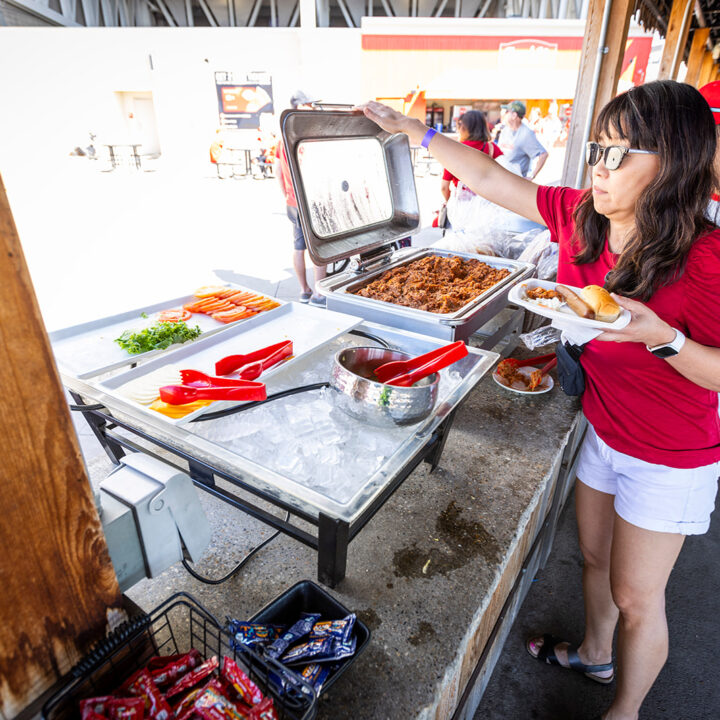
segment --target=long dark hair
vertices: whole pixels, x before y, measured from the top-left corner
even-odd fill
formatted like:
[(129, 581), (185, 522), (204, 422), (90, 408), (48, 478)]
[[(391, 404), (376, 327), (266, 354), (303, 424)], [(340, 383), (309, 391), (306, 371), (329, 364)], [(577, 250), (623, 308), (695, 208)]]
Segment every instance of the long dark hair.
[(476, 110), (468, 110), (459, 118), (458, 123), (462, 125), (468, 132), (467, 140), (482, 142), (488, 142), (490, 138), (489, 130), (486, 116), (484, 112)]
[[(676, 280), (683, 273), (687, 256), (694, 241), (710, 227), (704, 213), (715, 183), (713, 165), (716, 142), (715, 124), (708, 104), (699, 92), (690, 85), (664, 79), (636, 87), (612, 99), (600, 112), (594, 128), (594, 139), (605, 136), (629, 141), (630, 147), (658, 152), (660, 164), (658, 173), (638, 198), (635, 209), (635, 229), (628, 239), (614, 269), (608, 276), (605, 286), (612, 291), (647, 302), (660, 287)], [(592, 195), (590, 191), (574, 211), (575, 235), (578, 251), (573, 260), (576, 265), (597, 261), (604, 249), (609, 220), (594, 210)]]

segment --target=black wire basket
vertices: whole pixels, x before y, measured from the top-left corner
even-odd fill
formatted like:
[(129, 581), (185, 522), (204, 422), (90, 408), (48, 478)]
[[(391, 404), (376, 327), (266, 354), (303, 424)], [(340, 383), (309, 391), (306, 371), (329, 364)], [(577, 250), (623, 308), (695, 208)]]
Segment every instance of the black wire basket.
[(71, 670), (64, 685), (44, 704), (42, 711), (43, 720), (75, 720), (80, 717), (79, 701), (86, 698), (108, 695), (136, 671), (146, 666), (151, 657), (158, 655), (183, 654), (195, 649), (206, 659), (214, 655), (233, 658), (258, 686), (264, 695), (272, 697), (279, 720), (310, 720), (316, 713), (317, 699), (311, 686), (275, 660), (262, 657), (247, 647), (234, 648), (231, 636), (224, 631), (220, 622), (189, 595), (178, 592), (151, 612), (123, 624), (98, 645)]

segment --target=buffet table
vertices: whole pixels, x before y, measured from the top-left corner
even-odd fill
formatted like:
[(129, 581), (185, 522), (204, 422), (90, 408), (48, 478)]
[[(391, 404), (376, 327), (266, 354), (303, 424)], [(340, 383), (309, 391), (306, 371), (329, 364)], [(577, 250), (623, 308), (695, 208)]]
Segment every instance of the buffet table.
[[(348, 575), (333, 592), (340, 602), (355, 610), (373, 632), (372, 643), (344, 677), (319, 703), (319, 718), (472, 718), (521, 602), (550, 550), (555, 524), (573, 477), (574, 459), (585, 426), (576, 400), (563, 395), (558, 387), (549, 393), (529, 398), (501, 389), (488, 374), (474, 389), (457, 412), (437, 469), (421, 463), (349, 546)], [(157, 605), (173, 591), (188, 590), (219, 616), (249, 617), (287, 587), (316, 573), (316, 552), (289, 538), (278, 538), (232, 582), (208, 588), (196, 582), (177, 565), (155, 580), (140, 583), (127, 594), (146, 610)], [(236, 558), (242, 547), (255, 544), (264, 531), (260, 524), (231, 508), (203, 495), (205, 509), (215, 513), (220, 534), (207, 567), (217, 576)], [(109, 461), (100, 459), (90, 469), (92, 476), (103, 476)]]

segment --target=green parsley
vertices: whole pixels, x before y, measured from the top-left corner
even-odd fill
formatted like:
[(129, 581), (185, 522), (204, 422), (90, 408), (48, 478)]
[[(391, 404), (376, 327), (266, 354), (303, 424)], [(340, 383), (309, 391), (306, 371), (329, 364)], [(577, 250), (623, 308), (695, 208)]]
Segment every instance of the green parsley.
[(190, 329), (185, 322), (160, 322), (139, 332), (128, 330), (122, 333), (120, 337), (114, 341), (131, 354), (138, 354), (157, 349), (165, 349), (176, 343), (182, 343), (196, 338), (202, 333), (198, 325)]

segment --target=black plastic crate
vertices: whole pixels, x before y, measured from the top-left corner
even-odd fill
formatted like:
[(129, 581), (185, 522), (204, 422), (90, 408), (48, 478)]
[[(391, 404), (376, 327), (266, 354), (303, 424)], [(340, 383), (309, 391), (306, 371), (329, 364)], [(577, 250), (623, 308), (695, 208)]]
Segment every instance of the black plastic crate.
[[(220, 622), (189, 595), (179, 592), (150, 613), (134, 619), (119, 628), (97, 646), (70, 671), (67, 681), (45, 704), (42, 711), (43, 720), (74, 720), (80, 716), (78, 703), (81, 699), (109, 694), (137, 670), (145, 666), (152, 656), (186, 653), (195, 648), (206, 659), (214, 655), (232, 657), (258, 686), (263, 693), (272, 697), (280, 720), (309, 720), (315, 717), (317, 700), (312, 687), (274, 660), (260, 656), (249, 648), (234, 648), (232, 638), (224, 631)], [(270, 674), (282, 676), (285, 681), (282, 692), (269, 680)]]
[[(263, 624), (291, 625), (300, 618), (300, 612), (321, 613), (323, 620), (334, 620), (341, 619), (352, 613), (321, 587), (309, 580), (305, 580), (298, 583), (283, 593), (252, 617), (249, 622)], [(319, 694), (325, 694), (339, 678), (362, 653), (370, 639), (370, 629), (357, 618), (352, 632), (357, 639), (356, 651), (353, 656), (340, 661), (340, 667), (328, 677)]]

